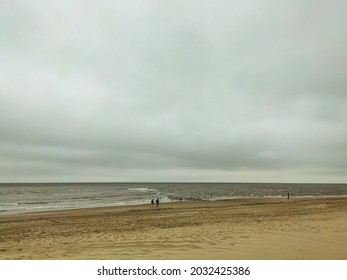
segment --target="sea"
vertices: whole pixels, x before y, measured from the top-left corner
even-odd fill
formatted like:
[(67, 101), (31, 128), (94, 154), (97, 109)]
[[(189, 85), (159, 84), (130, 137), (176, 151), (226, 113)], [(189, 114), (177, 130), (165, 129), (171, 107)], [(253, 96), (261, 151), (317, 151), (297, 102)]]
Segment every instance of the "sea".
[(181, 200), (186, 201), (234, 199), (241, 198), (266, 197), (287, 197), (288, 192), (293, 197), (318, 197), (347, 196), (347, 184), (299, 184), (277, 183), (9, 183), (0, 183), (0, 215), (15, 213), (36, 212), (54, 210), (72, 209), (143, 204), (150, 203), (151, 200), (159, 198), (160, 202), (167, 202)]

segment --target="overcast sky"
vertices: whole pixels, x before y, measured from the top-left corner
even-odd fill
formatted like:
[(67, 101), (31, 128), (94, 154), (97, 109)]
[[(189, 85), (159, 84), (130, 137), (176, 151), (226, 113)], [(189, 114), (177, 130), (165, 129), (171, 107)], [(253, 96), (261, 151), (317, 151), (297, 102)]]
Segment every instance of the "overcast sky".
[(186, 0), (93, 1), (1, 0), (0, 5), (0, 182), (133, 181), (213, 181), (238, 182), (347, 182), (347, 0), (310, 0), (220, 1)]

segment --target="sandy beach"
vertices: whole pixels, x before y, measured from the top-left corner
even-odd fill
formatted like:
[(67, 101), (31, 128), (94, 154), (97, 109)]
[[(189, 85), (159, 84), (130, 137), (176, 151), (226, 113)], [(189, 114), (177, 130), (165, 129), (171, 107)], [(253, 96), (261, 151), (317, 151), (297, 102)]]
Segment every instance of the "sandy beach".
[(239, 199), (223, 201), (176, 202), (160, 204), (158, 208), (147, 205), (70, 210), (35, 213), (0, 215), (0, 259), (130, 259), (176, 259), (180, 260), (191, 259), (325, 259), (347, 259), (347, 197), (331, 198), (255, 199)]

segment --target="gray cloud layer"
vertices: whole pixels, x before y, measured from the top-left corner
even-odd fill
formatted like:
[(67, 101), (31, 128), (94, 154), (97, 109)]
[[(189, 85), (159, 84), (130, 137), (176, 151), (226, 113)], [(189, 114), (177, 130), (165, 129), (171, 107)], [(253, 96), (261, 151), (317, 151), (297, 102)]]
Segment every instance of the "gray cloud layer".
[(282, 181), (347, 182), (347, 36), (347, 4), (343, 1), (214, 1), (9, 1), (2, 1), (0, 15), (0, 181), (167, 181)]

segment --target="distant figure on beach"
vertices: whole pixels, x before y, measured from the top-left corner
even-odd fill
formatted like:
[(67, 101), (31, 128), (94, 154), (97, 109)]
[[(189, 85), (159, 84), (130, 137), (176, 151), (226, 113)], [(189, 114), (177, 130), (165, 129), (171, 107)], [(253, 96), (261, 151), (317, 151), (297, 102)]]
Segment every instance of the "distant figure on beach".
[(159, 205), (159, 198), (157, 198), (156, 200), (157, 208)]
[(288, 191), (288, 200), (290, 197), (290, 193)]
[(151, 205), (153, 208), (154, 203), (154, 199), (152, 199), (151, 201)]

